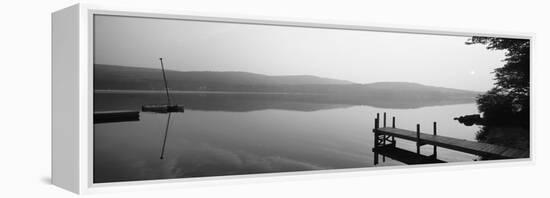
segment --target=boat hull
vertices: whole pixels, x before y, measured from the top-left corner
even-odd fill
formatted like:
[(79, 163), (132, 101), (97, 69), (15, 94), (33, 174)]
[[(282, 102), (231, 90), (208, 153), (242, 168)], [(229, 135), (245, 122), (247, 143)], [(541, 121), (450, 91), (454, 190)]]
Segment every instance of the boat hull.
[(175, 112), (184, 112), (184, 106), (182, 105), (143, 105), (142, 107), (142, 111), (145, 112), (168, 113)]

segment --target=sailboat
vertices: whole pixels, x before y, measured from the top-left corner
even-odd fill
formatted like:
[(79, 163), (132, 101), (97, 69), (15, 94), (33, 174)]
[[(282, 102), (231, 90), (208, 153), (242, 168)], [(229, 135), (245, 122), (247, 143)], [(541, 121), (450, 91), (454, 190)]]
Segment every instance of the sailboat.
[(184, 106), (182, 105), (176, 104), (172, 104), (171, 102), (169, 90), (166, 76), (163, 62), (163, 58), (159, 58), (161, 66), (164, 83), (167, 100), (167, 104), (158, 104), (142, 105), (142, 111), (147, 112), (165, 113), (178, 112), (184, 112)]

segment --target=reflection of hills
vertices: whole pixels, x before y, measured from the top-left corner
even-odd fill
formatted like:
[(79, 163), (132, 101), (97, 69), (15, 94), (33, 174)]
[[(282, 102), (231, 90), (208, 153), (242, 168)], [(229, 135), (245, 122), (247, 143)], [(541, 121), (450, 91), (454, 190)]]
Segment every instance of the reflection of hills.
[[(200, 94), (194, 93), (190, 94), (174, 93), (171, 98), (174, 103), (183, 104), (186, 109), (194, 110), (211, 111), (243, 112), (270, 109), (292, 110), (299, 111), (314, 111), (318, 110), (340, 108), (350, 106), (342, 104), (327, 104), (308, 101), (302, 96), (293, 96), (282, 94)], [(161, 93), (118, 93), (114, 92), (108, 93), (102, 93), (100, 92), (95, 94), (94, 101), (94, 111), (115, 110), (139, 110), (143, 104), (153, 104), (166, 103), (165, 95)]]
[[(195, 110), (216, 111), (243, 112), (268, 109), (295, 110), (296, 111), (312, 111), (328, 109), (341, 108), (356, 105), (365, 105), (383, 108), (394, 108), (398, 109), (409, 108), (417, 108), (427, 106), (468, 103), (473, 101), (437, 101), (415, 100), (404, 100), (400, 98), (380, 99), (367, 100), (363, 102), (359, 102), (340, 100), (336, 97), (324, 95), (302, 94), (285, 94), (281, 93), (265, 94), (242, 93), (238, 94), (232, 93), (183, 93), (173, 93), (171, 98), (174, 103), (183, 104), (186, 109)], [(143, 104), (154, 104), (165, 103), (166, 99), (164, 93), (160, 92), (137, 92), (97, 91), (94, 96), (94, 111), (115, 110), (139, 110)]]

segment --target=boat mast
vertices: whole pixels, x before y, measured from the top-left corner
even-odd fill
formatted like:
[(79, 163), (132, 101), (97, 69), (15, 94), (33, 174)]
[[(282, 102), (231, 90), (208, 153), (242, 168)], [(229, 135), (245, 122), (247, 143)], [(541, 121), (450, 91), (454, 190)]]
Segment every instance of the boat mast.
[(164, 82), (166, 94), (167, 96), (168, 105), (171, 105), (170, 97), (168, 87), (167, 81), (165, 73), (165, 70), (163, 64), (163, 58), (158, 58), (160, 59), (161, 67), (162, 69)]

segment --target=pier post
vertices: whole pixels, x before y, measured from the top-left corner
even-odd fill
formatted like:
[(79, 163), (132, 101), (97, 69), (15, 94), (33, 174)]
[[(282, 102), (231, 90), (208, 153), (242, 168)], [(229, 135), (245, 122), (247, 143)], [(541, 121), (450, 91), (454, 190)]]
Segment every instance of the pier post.
[(378, 124), (379, 126), (378, 118), (375, 118), (374, 121), (374, 131), (373, 129), (374, 135), (374, 146), (375, 148), (378, 147), (378, 135), (379, 137), (377, 130), (379, 128)]
[(386, 112), (384, 112), (383, 115), (383, 127), (386, 128)]
[[(396, 145), (395, 136), (391, 136), (392, 138), (391, 142), (392, 140), (392, 146), (395, 147)], [(392, 119), (392, 128), (395, 128), (395, 116), (393, 116)]]
[[(433, 135), (436, 136), (437, 136), (437, 123), (435, 122), (433, 122)], [(434, 145), (433, 148), (433, 158), (437, 158), (437, 146)]]
[(374, 154), (374, 165), (377, 165), (379, 163), (378, 160), (379, 155), (378, 152), (375, 151)]
[(417, 145), (416, 143), (417, 150), (417, 154), (420, 155), (420, 144), (421, 146), (420, 141), (420, 124), (418, 124), (416, 125), (416, 129), (417, 135), (416, 133), (417, 139)]
[[(386, 128), (386, 112), (384, 112), (383, 115), (383, 127)], [(383, 141), (383, 145), (386, 145), (386, 135), (382, 135)], [(385, 157), (383, 157), (383, 162), (385, 162)]]
[(380, 118), (380, 114), (378, 112), (376, 116), (377, 124), (379, 122)]
[(377, 118), (374, 119), (374, 127), (375, 129), (373, 130), (374, 134), (374, 150), (373, 148), (374, 154), (374, 165), (377, 165), (378, 163), (378, 157), (379, 155), (376, 149), (377, 149), (378, 145), (378, 134), (377, 130), (379, 127), (379, 117), (377, 113)]

